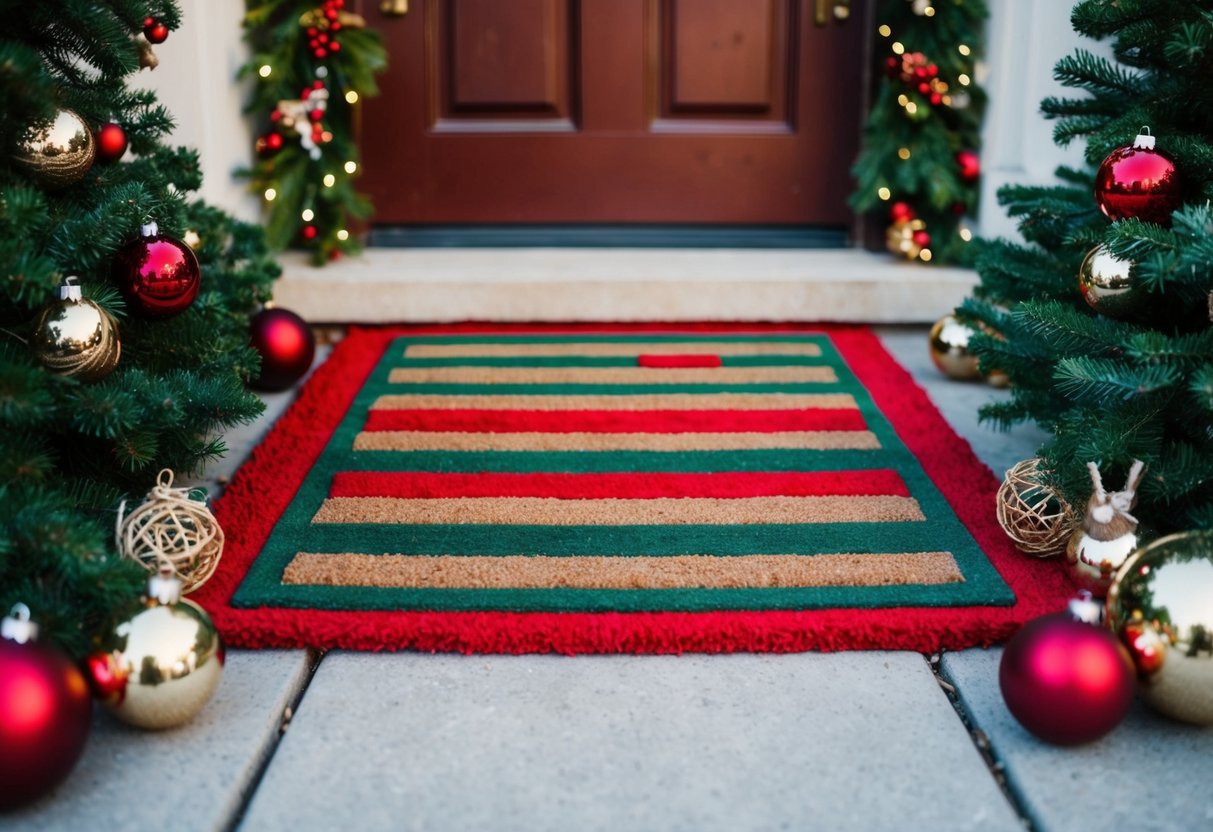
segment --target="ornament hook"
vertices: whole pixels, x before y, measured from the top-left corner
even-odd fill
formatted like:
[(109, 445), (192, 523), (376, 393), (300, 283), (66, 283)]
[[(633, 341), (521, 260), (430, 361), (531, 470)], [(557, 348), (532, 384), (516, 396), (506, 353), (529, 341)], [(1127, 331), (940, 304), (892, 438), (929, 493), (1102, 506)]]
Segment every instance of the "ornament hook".
[(26, 604), (19, 602), (12, 606), (9, 616), (0, 621), (0, 638), (22, 644), (32, 641), (37, 638), (39, 628), (37, 624), (31, 620), (31, 610)]

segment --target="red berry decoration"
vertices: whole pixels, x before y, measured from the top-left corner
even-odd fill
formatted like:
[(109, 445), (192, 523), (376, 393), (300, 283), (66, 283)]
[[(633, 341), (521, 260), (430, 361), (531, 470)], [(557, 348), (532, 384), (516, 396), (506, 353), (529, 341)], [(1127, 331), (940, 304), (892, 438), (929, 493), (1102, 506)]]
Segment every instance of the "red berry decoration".
[(906, 222), (913, 219), (916, 215), (912, 207), (907, 203), (903, 201), (893, 202), (890, 208), (890, 220), (895, 223)]
[(1182, 205), (1181, 186), (1173, 160), (1155, 149), (1155, 137), (1143, 132), (1137, 136), (1132, 147), (1119, 148), (1107, 156), (1097, 172), (1094, 190), (1095, 199), (1101, 211), (1112, 221), (1135, 216), (1144, 221), (1170, 226), (1172, 212)]
[(971, 150), (962, 150), (957, 153), (955, 158), (959, 169), (960, 178), (967, 183), (976, 182), (980, 176), (980, 160), (978, 154)]
[(1072, 613), (1060, 613), (1035, 619), (1022, 628), (1007, 644), (1000, 664), (999, 683), (1007, 707), (1024, 728), (1045, 741), (1059, 745), (1074, 745), (1093, 741), (1105, 735), (1120, 723), (1131, 705), (1135, 684), (1134, 668), (1126, 650), (1108, 630), (1076, 619)]
[(111, 268), (112, 278), (129, 303), (148, 317), (160, 318), (173, 316), (185, 310), (197, 296), (200, 284), (200, 267), (194, 251), (184, 242), (171, 236), (159, 234), (155, 222), (142, 227), (140, 237), (125, 244), (115, 255)]
[(0, 626), (0, 782), (0, 810), (6, 810), (37, 800), (66, 778), (81, 755), (91, 726), (92, 701), (84, 677), (63, 653), (49, 645), (36, 642), (37, 628), (29, 619), (29, 609), (19, 603)]
[(101, 127), (96, 136), (96, 143), (95, 160), (104, 163), (110, 163), (118, 161), (125, 153), (128, 146), (127, 136), (122, 126), (116, 123), (110, 122)]
[(925, 248), (929, 246), (931, 241), (930, 234), (924, 230), (917, 230), (913, 232), (912, 239), (915, 245), (921, 248)]
[(155, 18), (149, 17), (144, 20), (143, 32), (147, 40), (153, 44), (158, 44), (162, 43), (167, 39), (169, 32), (169, 28)]
[(268, 391), (279, 391), (287, 389), (300, 379), (311, 366), (315, 351), (314, 336), (308, 324), (298, 315), (288, 310), (279, 308), (267, 308), (253, 316), (250, 321), (250, 344), (262, 358), (260, 375), (251, 383), (257, 389)]

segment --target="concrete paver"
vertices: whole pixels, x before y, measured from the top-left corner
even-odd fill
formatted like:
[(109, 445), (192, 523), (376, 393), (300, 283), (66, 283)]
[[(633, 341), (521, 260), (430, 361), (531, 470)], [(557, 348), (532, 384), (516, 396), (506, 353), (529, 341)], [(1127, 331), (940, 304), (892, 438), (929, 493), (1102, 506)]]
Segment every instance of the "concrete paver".
[(1016, 797), (1039, 828), (1053, 832), (1087, 832), (1093, 828), (1132, 830), (1136, 832), (1186, 832), (1213, 829), (1213, 790), (1209, 785), (1213, 772), (1213, 728), (1202, 729), (1165, 719), (1138, 701), (1124, 722), (1101, 740), (1080, 747), (1060, 748), (1040, 741), (1023, 729), (1004, 706), (997, 680), (1001, 649), (964, 651), (943, 656), (943, 673), (958, 688), (960, 697), (974, 724), (988, 736)]
[(572, 830), (947, 829), (1018, 830), (1020, 825), (922, 657), (908, 652), (780, 655), (559, 657), (331, 653), (325, 658), (248, 811), (244, 829), (355, 828), (366, 830)]
[(275, 744), (285, 708), (296, 698), (309, 673), (308, 654), (300, 651), (229, 652), (223, 677), (213, 698), (190, 724), (153, 733), (124, 725), (97, 708), (85, 753), (70, 777), (53, 792), (18, 812), (0, 815), (0, 828), (26, 831), (87, 829), (128, 830), (174, 829), (183, 832), (226, 829), (254, 784), (262, 763)]

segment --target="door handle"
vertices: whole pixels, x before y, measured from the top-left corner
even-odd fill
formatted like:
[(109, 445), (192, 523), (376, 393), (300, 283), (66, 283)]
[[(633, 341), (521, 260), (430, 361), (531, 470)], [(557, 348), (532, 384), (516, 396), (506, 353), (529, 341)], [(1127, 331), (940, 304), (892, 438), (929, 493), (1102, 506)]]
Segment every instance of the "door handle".
[(850, 17), (850, 0), (815, 0), (815, 25), (819, 27), (826, 27), (833, 19), (843, 23)]
[(379, 7), (381, 14), (390, 17), (404, 17), (408, 12), (408, 0), (381, 0)]

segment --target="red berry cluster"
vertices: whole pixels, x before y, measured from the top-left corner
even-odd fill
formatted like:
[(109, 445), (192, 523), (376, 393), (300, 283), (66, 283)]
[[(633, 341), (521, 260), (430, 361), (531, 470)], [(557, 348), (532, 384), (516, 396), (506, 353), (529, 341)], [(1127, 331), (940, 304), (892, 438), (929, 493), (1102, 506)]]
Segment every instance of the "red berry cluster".
[(316, 95), (324, 90), (324, 83), (320, 80), (315, 80), (310, 86), (303, 89), (300, 98), (309, 107), (307, 114), (312, 126), (311, 130), (313, 143), (318, 145), (332, 140), (332, 134), (325, 129), (322, 123), (327, 105), (327, 95)]
[(344, 0), (324, 0), (320, 8), (320, 17), (316, 25), (307, 28), (308, 42), (315, 58), (324, 59), (330, 55), (340, 51), (341, 45), (335, 34), (343, 28), (340, 19), (340, 12), (345, 6)]
[(938, 77), (939, 69), (937, 64), (929, 62), (924, 53), (914, 52), (896, 56), (889, 56), (886, 60), (886, 73), (890, 79), (899, 79), (909, 87), (927, 98), (933, 106), (937, 106), (945, 102), (948, 85)]
[(930, 245), (931, 237), (925, 229), (925, 223), (918, 219), (917, 215), (913, 208), (906, 202), (895, 202), (890, 207), (890, 220), (896, 227), (911, 223), (913, 244), (924, 249)]
[(147, 40), (153, 44), (159, 44), (164, 42), (168, 38), (169, 30), (167, 26), (155, 18), (148, 16), (145, 20), (143, 26), (143, 32)]

